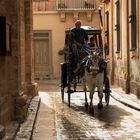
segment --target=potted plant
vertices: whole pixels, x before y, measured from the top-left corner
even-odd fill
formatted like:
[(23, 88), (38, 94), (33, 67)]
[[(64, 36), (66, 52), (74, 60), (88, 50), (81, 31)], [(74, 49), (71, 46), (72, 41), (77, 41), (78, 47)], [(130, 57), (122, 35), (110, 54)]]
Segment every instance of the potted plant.
[(58, 55), (61, 56), (65, 54), (64, 49), (61, 49), (58, 51)]

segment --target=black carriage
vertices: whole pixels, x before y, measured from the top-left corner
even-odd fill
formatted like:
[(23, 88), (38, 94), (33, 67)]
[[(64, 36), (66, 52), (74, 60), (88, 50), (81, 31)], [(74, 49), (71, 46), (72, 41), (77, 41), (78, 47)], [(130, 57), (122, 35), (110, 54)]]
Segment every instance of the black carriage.
[[(82, 71), (81, 71), (78, 73), (73, 72), (75, 71), (77, 67), (76, 64), (72, 51), (70, 47), (71, 47), (71, 45), (69, 41), (70, 31), (72, 29), (69, 29), (65, 31), (65, 40), (64, 57), (64, 62), (61, 63), (61, 95), (63, 103), (64, 101), (64, 95), (65, 93), (68, 94), (68, 104), (70, 107), (71, 94), (79, 91), (75, 88), (80, 85), (81, 85), (80, 75), (82, 75)], [(101, 29), (95, 28), (96, 27), (86, 26), (82, 26), (82, 28), (84, 28), (89, 37), (93, 37), (95, 41), (95, 45), (98, 46), (103, 50), (102, 40), (101, 33)], [(110, 91), (110, 89), (109, 78), (107, 76), (105, 71), (104, 80), (104, 88), (103, 92), (105, 93), (105, 100), (108, 106), (109, 103)], [(83, 59), (87, 54), (87, 52), (82, 50), (80, 52), (80, 60), (84, 60)]]

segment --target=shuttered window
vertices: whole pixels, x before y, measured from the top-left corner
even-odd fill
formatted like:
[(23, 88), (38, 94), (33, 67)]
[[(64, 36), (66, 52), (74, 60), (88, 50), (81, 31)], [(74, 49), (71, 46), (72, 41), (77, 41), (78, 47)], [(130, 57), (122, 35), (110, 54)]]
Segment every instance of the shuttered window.
[(130, 31), (131, 45), (131, 50), (135, 50), (137, 47), (137, 35), (136, 20), (136, 0), (130, 0), (130, 4), (129, 2), (130, 6), (131, 10), (130, 8), (129, 20), (130, 28), (131, 28)]

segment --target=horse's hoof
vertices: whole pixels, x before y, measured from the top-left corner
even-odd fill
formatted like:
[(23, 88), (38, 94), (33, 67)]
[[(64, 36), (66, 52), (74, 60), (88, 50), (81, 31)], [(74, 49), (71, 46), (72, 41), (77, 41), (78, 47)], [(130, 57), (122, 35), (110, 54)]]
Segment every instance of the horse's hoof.
[(85, 103), (85, 107), (88, 108), (88, 103)]
[(103, 104), (99, 103), (98, 104), (98, 109), (102, 109), (103, 108)]

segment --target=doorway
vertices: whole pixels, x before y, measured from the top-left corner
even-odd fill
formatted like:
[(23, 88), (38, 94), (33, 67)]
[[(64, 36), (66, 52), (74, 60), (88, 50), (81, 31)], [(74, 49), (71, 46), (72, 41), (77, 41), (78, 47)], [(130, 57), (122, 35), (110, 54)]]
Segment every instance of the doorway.
[(40, 80), (50, 79), (52, 73), (52, 69), (51, 52), (51, 44), (50, 37), (51, 33), (48, 31), (34, 31), (34, 55), (35, 71), (35, 79)]

